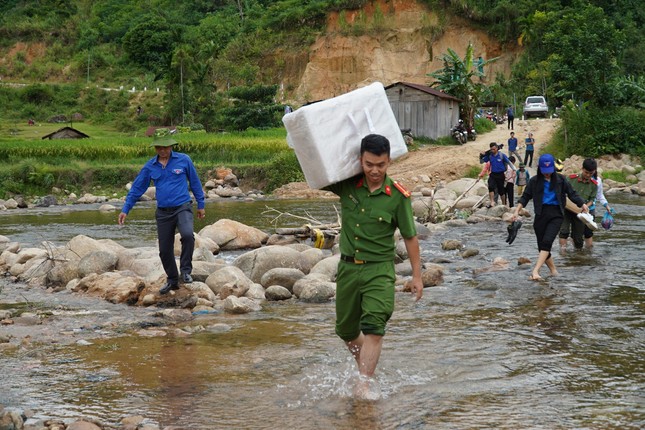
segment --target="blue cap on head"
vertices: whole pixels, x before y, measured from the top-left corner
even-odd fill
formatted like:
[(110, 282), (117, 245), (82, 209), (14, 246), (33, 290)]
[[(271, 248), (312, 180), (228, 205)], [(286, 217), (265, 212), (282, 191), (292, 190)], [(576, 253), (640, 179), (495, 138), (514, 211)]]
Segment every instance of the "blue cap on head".
[(542, 154), (539, 159), (538, 166), (542, 174), (552, 174), (555, 170), (555, 162), (554, 157), (550, 154)]

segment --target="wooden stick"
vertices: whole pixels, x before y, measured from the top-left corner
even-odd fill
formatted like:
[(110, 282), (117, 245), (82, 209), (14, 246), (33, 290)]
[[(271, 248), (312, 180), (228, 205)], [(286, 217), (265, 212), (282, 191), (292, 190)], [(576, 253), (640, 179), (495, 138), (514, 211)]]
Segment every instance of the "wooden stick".
[(459, 201), (479, 182), (479, 178), (465, 191), (454, 201), (452, 205), (445, 209), (442, 214), (445, 215), (454, 208)]

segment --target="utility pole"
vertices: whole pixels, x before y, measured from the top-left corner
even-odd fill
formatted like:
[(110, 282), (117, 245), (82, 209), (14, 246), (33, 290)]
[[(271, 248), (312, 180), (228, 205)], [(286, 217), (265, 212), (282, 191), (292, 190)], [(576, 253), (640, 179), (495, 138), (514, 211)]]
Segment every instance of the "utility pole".
[(180, 92), (181, 96), (182, 112), (182, 125), (185, 125), (185, 112), (184, 99), (183, 78), (183, 55), (180, 62)]

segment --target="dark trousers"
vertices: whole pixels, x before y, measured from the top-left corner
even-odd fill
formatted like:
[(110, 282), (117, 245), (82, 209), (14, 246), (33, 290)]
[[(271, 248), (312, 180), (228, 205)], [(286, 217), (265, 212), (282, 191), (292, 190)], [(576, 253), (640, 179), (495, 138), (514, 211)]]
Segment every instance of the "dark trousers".
[[(530, 167), (532, 167), (533, 156), (534, 152), (533, 150), (526, 150), (524, 160), (524, 164)], [(531, 159), (530, 160), (530, 161), (527, 160)]]
[(508, 119), (508, 127), (506, 128), (513, 130), (514, 117), (513, 116), (509, 116)]
[(511, 182), (507, 182), (506, 185), (506, 192), (507, 200), (509, 207), (514, 207), (514, 184)]
[(192, 271), (192, 258), (195, 241), (193, 229), (193, 215), (191, 201), (180, 206), (173, 208), (157, 208), (155, 215), (156, 219), (159, 247), (159, 255), (169, 282), (176, 283), (180, 280), (174, 254), (175, 230), (179, 231), (181, 243), (180, 267), (181, 273), (186, 273), (190, 274)]
[(552, 245), (558, 234), (563, 221), (563, 217), (561, 209), (559, 205), (543, 205), (541, 213), (535, 217), (534, 224), (533, 224), (539, 251), (547, 251), (550, 253)]
[(577, 214), (567, 210), (565, 214), (564, 222), (563, 222), (558, 236), (562, 239), (568, 239), (569, 235), (573, 240), (575, 249), (580, 249), (583, 247), (584, 243), (583, 237), (592, 237), (584, 235), (586, 230), (592, 231), (585, 227), (584, 223), (577, 218)]
[(506, 191), (505, 184), (505, 179), (504, 172), (490, 172), (488, 180), (488, 191), (491, 192), (496, 191), (500, 195), (505, 195)]

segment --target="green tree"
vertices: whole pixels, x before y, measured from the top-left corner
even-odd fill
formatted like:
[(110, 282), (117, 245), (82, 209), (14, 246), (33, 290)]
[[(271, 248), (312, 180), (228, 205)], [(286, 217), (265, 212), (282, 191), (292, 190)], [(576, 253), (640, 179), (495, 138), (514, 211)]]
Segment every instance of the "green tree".
[[(549, 13), (550, 22), (543, 37), (544, 49), (548, 54), (543, 64), (550, 74), (550, 85), (556, 96), (561, 97), (574, 94), (575, 99), (590, 100), (604, 106), (610, 102), (610, 83), (619, 72), (617, 59), (623, 44), (623, 36), (607, 18), (602, 8), (586, 5), (581, 7), (571, 8), (562, 13)], [(536, 67), (543, 65), (538, 63)]]
[(170, 65), (175, 45), (179, 39), (170, 23), (164, 19), (151, 15), (128, 31), (123, 38), (123, 47), (131, 60), (143, 68), (154, 71), (159, 75), (164, 75)]
[(498, 59), (482, 60), (476, 63), (474, 59), (474, 47), (469, 42), (464, 59), (460, 58), (456, 52), (449, 48), (447, 53), (443, 54), (442, 59), (444, 65), (442, 69), (428, 75), (434, 79), (430, 85), (435, 87), (461, 100), (460, 107), (460, 114), (470, 128), (474, 126), (474, 114), (477, 107), (481, 105), (484, 100), (490, 93), (488, 87), (480, 80), (484, 77), (483, 70), (486, 65), (494, 62)]

